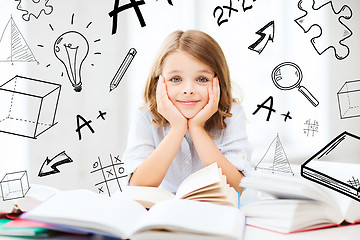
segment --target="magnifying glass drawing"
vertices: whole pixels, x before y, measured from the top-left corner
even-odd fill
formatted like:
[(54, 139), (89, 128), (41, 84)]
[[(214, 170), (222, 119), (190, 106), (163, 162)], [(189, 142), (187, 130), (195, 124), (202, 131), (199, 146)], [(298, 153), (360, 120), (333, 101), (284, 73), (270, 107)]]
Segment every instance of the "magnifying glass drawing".
[(300, 92), (311, 102), (313, 106), (317, 107), (319, 103), (318, 101), (304, 86), (300, 86), (303, 76), (301, 70), (297, 64), (290, 62), (283, 62), (274, 68), (271, 75), (273, 83), (274, 83), (276, 87), (282, 90), (289, 90), (293, 89), (297, 87)]

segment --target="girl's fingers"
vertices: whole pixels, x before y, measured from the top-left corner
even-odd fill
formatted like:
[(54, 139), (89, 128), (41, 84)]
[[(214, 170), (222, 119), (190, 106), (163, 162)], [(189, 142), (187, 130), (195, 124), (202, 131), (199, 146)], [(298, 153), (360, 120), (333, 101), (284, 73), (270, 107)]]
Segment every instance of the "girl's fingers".
[(216, 97), (216, 101), (219, 101), (220, 97), (220, 88), (219, 84), (218, 77), (214, 77), (213, 86), (214, 92)]
[(209, 89), (209, 103), (210, 103), (217, 107), (217, 104), (219, 100), (220, 91), (219, 90), (219, 85), (217, 77), (214, 77), (213, 80), (212, 85)]
[(157, 84), (156, 93), (156, 95), (158, 100), (159, 100), (158, 97), (160, 97), (161, 93), (162, 83), (161, 85), (162, 77), (160, 74)]

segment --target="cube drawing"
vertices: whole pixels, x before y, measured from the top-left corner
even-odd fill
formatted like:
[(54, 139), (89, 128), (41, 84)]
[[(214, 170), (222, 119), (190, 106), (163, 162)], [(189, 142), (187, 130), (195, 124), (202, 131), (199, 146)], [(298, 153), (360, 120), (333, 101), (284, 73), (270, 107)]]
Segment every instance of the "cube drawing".
[(340, 113), (340, 115), (341, 119), (348, 118), (356, 117), (360, 116), (360, 80), (355, 80), (353, 81), (347, 81), (342, 87), (337, 94)]
[(27, 173), (26, 171), (18, 171), (20, 172), (7, 173), (4, 177), (0, 182), (2, 197), (4, 201), (14, 199), (20, 198), (24, 197), (30, 188)]
[(35, 138), (56, 124), (55, 118), (61, 86), (57, 84), (29, 78), (18, 76), (16, 76), (0, 86), (0, 132), (8, 133), (26, 137)]

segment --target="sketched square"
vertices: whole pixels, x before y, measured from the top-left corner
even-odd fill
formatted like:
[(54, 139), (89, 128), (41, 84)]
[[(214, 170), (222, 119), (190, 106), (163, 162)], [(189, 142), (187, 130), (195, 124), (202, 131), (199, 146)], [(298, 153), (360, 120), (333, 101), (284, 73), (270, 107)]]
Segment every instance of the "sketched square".
[(61, 86), (57, 84), (19, 76), (16, 76), (0, 86), (0, 132), (8, 133), (25, 137), (35, 138), (56, 124), (55, 118)]
[(18, 171), (20, 172), (7, 173), (4, 177), (0, 182), (2, 197), (4, 201), (14, 199), (25, 197), (26, 194), (30, 188), (28, 180), (27, 172), (25, 171)]
[(360, 116), (360, 80), (356, 80), (352, 81), (347, 81), (341, 88), (337, 94), (339, 108), (340, 114), (341, 119), (356, 117)]

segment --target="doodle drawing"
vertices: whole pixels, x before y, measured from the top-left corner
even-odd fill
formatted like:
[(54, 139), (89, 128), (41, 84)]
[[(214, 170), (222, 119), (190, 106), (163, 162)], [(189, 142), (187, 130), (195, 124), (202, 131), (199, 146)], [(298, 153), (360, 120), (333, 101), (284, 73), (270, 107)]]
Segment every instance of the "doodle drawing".
[(314, 120), (312, 124), (311, 121), (311, 119), (309, 119), (304, 123), (306, 127), (303, 130), (307, 137), (310, 135), (310, 136), (314, 137), (315, 132), (318, 132), (319, 124), (317, 120)]
[(140, 6), (145, 4), (145, 1), (143, 0), (136, 1), (134, 0), (130, 0), (130, 3), (119, 6), (120, 0), (115, 0), (114, 5), (114, 9), (108, 13), (110, 17), (111, 17), (113, 21), (112, 30), (112, 34), (115, 34), (117, 31), (118, 14), (121, 12), (131, 8), (134, 8), (134, 10), (137, 16), (140, 23), (141, 27), (145, 27), (146, 25), (145, 21), (139, 7)]
[(359, 179), (355, 179), (353, 175), (352, 177), (353, 178), (347, 181), (352, 187), (353, 187), (357, 189), (357, 195), (360, 199), (360, 183)]
[(1, 36), (0, 41), (0, 62), (37, 62), (32, 51), (17, 26), (12, 17), (11, 17), (4, 29)]
[(344, 131), (330, 142), (318, 152), (301, 165), (301, 176), (312, 181), (331, 189), (356, 200), (360, 202), (359, 182), (360, 172), (360, 163), (358, 155), (358, 150), (360, 146), (360, 137)]
[(0, 86), (0, 132), (8, 133), (24, 137), (35, 138), (56, 124), (55, 119), (59, 98), (61, 86), (57, 84), (29, 78), (18, 76), (16, 76)]
[(105, 194), (105, 190), (110, 197), (112, 193), (113, 193), (118, 190), (122, 191), (120, 181), (120, 179), (128, 176), (125, 172), (125, 168), (123, 167), (124, 163), (120, 160), (119, 156), (118, 156), (113, 157), (110, 153), (110, 158), (111, 164), (104, 166), (102, 164), (100, 157), (98, 157), (98, 161), (94, 162), (93, 167), (94, 170), (89, 173), (94, 174), (100, 179), (95, 185), (97, 188), (99, 194)]
[(352, 81), (347, 81), (341, 88), (337, 94), (338, 102), (340, 113), (341, 120), (342, 119), (348, 118), (359, 117), (360, 115), (360, 80), (356, 80)]
[(283, 147), (280, 140), (278, 133), (277, 135), (271, 143), (264, 155), (257, 165), (255, 166), (254, 170), (261, 170), (270, 171), (273, 173), (281, 173), (290, 174), (294, 175), (287, 157)]
[(275, 26), (274, 21), (271, 21), (263, 27), (256, 32), (256, 34), (260, 35), (260, 36), (257, 41), (256, 41), (251, 45), (248, 47), (250, 50), (258, 52), (260, 55), (264, 49), (269, 41), (272, 41), (273, 43), (274, 38), (274, 34)]
[(26, 12), (22, 16), (23, 20), (28, 21), (29, 21), (31, 16), (33, 16), (37, 20), (43, 11), (47, 16), (53, 12), (53, 7), (47, 3), (50, 0), (16, 0), (14, 1), (19, 1), (19, 3), (17, 7), (18, 10)]
[(80, 92), (82, 89), (81, 71), (82, 65), (84, 61), (88, 55), (89, 49), (89, 44), (87, 40), (81, 33), (74, 31), (69, 31), (64, 33), (58, 37), (54, 44), (54, 53), (57, 58), (61, 61), (65, 68), (67, 73), (68, 78), (70, 81), (76, 92)]
[(349, 55), (350, 51), (349, 47), (343, 43), (348, 38), (352, 35), (352, 31), (347, 27), (343, 21), (343, 19), (349, 20), (352, 16), (352, 10), (345, 4), (337, 13), (335, 10), (331, 0), (317, 8), (315, 8), (315, 0), (300, 0), (298, 3), (298, 8), (306, 13), (294, 21), (302, 28), (305, 33), (309, 32), (313, 27), (318, 27), (320, 31), (320, 34), (312, 38), (311, 42), (316, 51), (320, 55), (330, 48), (334, 49), (335, 56), (339, 61), (345, 58)]
[(271, 75), (274, 85), (281, 90), (290, 90), (296, 88), (303, 94), (314, 107), (318, 106), (319, 102), (318, 101), (305, 87), (300, 85), (303, 78), (303, 76), (302, 72), (300, 68), (297, 64), (290, 62), (283, 62), (275, 67), (273, 70)]
[(132, 48), (131, 48), (123, 60), (113, 79), (110, 84), (110, 91), (111, 91), (116, 88), (119, 84), (124, 75), (128, 68), (135, 56), (137, 52), (136, 49)]
[(17, 172), (7, 173), (0, 182), (1, 192), (3, 201), (20, 198), (25, 197), (26, 194), (29, 190), (30, 189), (27, 171), (19, 171)]
[(45, 161), (43, 163), (40, 169), (38, 176), (41, 177), (47, 176), (53, 174), (60, 173), (60, 171), (58, 168), (58, 166), (68, 163), (70, 163), (74, 161), (64, 152), (66, 151), (62, 151), (62, 152), (58, 154), (54, 157), (50, 159), (47, 157)]

